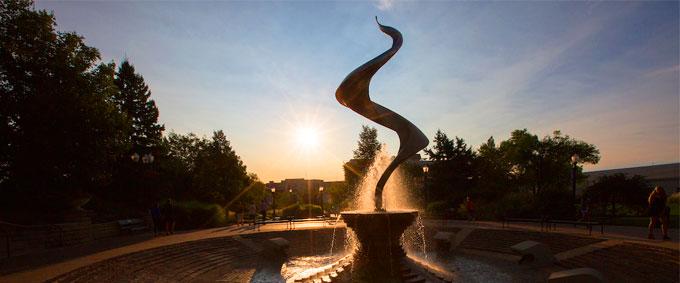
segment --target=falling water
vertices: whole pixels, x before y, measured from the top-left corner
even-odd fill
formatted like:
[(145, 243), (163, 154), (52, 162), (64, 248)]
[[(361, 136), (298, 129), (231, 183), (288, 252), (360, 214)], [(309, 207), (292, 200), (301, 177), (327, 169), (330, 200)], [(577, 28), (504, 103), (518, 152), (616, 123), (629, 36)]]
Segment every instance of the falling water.
[(331, 245), (330, 249), (329, 256), (332, 256), (333, 255), (333, 251), (335, 238), (335, 234), (338, 221), (340, 220), (341, 214), (338, 214), (336, 220), (333, 224), (334, 225), (332, 235), (331, 241)]
[[(374, 195), (376, 186), (382, 174), (390, 163), (394, 157), (389, 154), (386, 144), (383, 144), (380, 151), (377, 152), (375, 159), (367, 171), (365, 176), (359, 184), (355, 193), (352, 209), (357, 210), (374, 210)], [(391, 176), (385, 186), (383, 193), (384, 207), (386, 210), (409, 209), (418, 209), (410, 200), (410, 194), (401, 169), (399, 167)]]
[(427, 248), (427, 246), (425, 236), (425, 229), (421, 215), (418, 215), (416, 220), (417, 232), (420, 239), (422, 239), (422, 252), (426, 260), (428, 259)]
[[(365, 176), (360, 183), (357, 188), (351, 208), (357, 210), (374, 210), (374, 203), (373, 199), (376, 185), (382, 173), (394, 157), (390, 155), (386, 144), (383, 144), (377, 153), (374, 161), (369, 168)], [(383, 192), (384, 203), (384, 207), (388, 210), (418, 209), (410, 197), (412, 193), (413, 184), (407, 182), (403, 172), (400, 166), (391, 176), (387, 183)], [(422, 253), (422, 257), (428, 258), (426, 246), (424, 226), (420, 213), (414, 225), (408, 228), (401, 237), (402, 246), (408, 251)], [(346, 240), (347, 247), (356, 248), (357, 241), (353, 238), (353, 234), (348, 234)]]

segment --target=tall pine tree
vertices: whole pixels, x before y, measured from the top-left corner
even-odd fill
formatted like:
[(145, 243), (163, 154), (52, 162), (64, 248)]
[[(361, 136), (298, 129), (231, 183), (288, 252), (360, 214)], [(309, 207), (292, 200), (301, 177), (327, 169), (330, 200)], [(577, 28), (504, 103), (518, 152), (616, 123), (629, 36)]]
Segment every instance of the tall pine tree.
[(114, 100), (120, 109), (121, 112), (126, 114), (132, 126), (130, 140), (133, 150), (143, 149), (155, 146), (160, 142), (161, 136), (164, 126), (158, 123), (159, 112), (154, 100), (150, 99), (151, 93), (142, 76), (136, 73), (134, 67), (130, 64), (128, 60), (124, 60), (116, 73), (115, 83), (119, 90), (114, 96)]

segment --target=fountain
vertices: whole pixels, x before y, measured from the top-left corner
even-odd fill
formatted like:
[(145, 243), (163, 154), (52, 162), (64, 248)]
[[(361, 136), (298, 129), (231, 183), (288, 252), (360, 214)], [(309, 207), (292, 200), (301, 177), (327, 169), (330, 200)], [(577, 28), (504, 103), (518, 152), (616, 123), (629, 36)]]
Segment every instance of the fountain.
[(347, 211), (341, 213), (343, 219), (349, 228), (353, 230), (357, 237), (359, 246), (353, 257), (353, 266), (351, 272), (351, 282), (402, 282), (402, 261), (406, 255), (400, 242), (401, 235), (412, 223), (418, 215), (416, 210), (395, 210), (387, 211), (383, 205), (382, 192), (390, 176), (400, 164), (427, 146), (429, 141), (423, 133), (414, 125), (402, 116), (379, 104), (371, 101), (369, 94), (369, 87), (371, 78), (401, 47), (403, 40), (401, 33), (394, 28), (380, 24), (376, 16), (376, 21), (381, 31), (390, 36), (393, 41), (391, 48), (351, 72), (342, 82), (336, 92), (336, 98), (338, 102), (359, 114), (381, 125), (393, 130), (398, 134), (400, 145), (396, 156), (387, 167), (379, 179), (375, 189), (373, 210)]

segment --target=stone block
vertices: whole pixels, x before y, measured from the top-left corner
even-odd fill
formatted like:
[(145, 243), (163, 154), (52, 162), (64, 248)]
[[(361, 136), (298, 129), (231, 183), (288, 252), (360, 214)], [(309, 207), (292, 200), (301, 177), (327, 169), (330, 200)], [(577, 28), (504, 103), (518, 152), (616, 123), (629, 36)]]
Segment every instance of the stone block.
[(289, 245), (289, 241), (285, 239), (280, 237), (275, 237), (277, 238), (272, 238), (268, 240), (272, 246), (273, 247), (278, 248), (282, 250), (284, 250), (288, 249)]
[(440, 256), (448, 255), (450, 250), (451, 250), (451, 244), (452, 240), (455, 236), (455, 234), (454, 233), (446, 232), (437, 232), (434, 237), (434, 239), (435, 249), (437, 253), (437, 256), (442, 257)]
[(556, 272), (551, 273), (548, 279), (548, 283), (599, 283), (606, 282), (603, 275), (598, 271), (594, 269), (590, 268), (576, 268), (578, 269), (573, 269)]
[(510, 249), (521, 255), (521, 259), (519, 261), (520, 264), (535, 267), (540, 267), (547, 266), (551, 265), (557, 261), (548, 247), (544, 244), (538, 242), (532, 241), (525, 241), (510, 247)]

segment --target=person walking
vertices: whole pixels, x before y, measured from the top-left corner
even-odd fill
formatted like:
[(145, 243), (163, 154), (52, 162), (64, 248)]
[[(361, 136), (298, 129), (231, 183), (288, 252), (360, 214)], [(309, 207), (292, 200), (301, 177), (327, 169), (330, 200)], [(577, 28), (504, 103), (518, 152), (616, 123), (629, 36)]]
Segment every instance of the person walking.
[(661, 227), (663, 236), (663, 240), (671, 240), (668, 236), (668, 225), (670, 210), (666, 204), (667, 196), (664, 189), (660, 186), (656, 186), (654, 190), (650, 194), (648, 198), (648, 214), (650, 218), (650, 222), (648, 228), (649, 232), (648, 239), (654, 239), (653, 231), (659, 221), (661, 222)]
[(175, 225), (175, 221), (174, 217), (175, 209), (174, 204), (172, 199), (168, 199), (168, 201), (166, 205), (165, 206), (165, 210), (163, 214), (165, 221), (166, 235), (174, 234)]
[(160, 207), (158, 202), (156, 202), (154, 206), (149, 210), (152, 218), (153, 225), (154, 237), (161, 233), (162, 220)]
[(475, 221), (476, 217), (475, 216), (475, 209), (474, 204), (469, 196), (466, 197), (465, 205), (468, 216), (468, 220), (471, 221)]
[(252, 221), (252, 226), (256, 226), (257, 220), (256, 206), (253, 202), (249, 207), (248, 214), (249, 219), (253, 220)]

